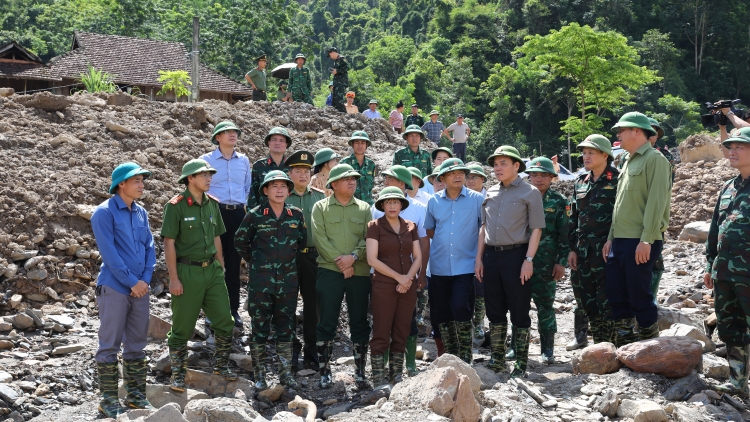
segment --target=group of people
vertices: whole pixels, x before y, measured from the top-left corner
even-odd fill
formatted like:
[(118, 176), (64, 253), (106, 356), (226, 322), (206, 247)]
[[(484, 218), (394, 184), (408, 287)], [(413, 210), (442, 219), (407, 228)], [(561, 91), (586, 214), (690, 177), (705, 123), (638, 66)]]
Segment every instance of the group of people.
[[(451, 353), (472, 365), (472, 343), (483, 342), (490, 347), (489, 369), (519, 377), (526, 375), (531, 324), (530, 301), (536, 302), (542, 362), (554, 363), (556, 320), (553, 304), (557, 284), (569, 266), (576, 303), (575, 336), (567, 349), (585, 347), (589, 329), (595, 343), (609, 341), (618, 346), (658, 336), (656, 294), (663, 235), (668, 226), (672, 179), (669, 161), (652, 146), (663, 132), (657, 123), (639, 112), (625, 113), (613, 128), (626, 154), (616, 165), (609, 138), (593, 134), (577, 145), (586, 171), (576, 179), (573, 197), (568, 199), (551, 187), (556, 172), (552, 161), (542, 156), (526, 162), (513, 146), (500, 146), (486, 159), (499, 183), (485, 189), (488, 178), (481, 163), (465, 163), (446, 148), (422, 149), (426, 133), (412, 118), (402, 134), (407, 146), (395, 153), (391, 167), (381, 172), (366, 152), (372, 143), (366, 131), (355, 131), (347, 142), (354, 153), (343, 158), (330, 149), (287, 153), (294, 141), (284, 127), (273, 127), (264, 139), (269, 155), (253, 163), (235, 149), (243, 131), (230, 121), (217, 124), (210, 141), (218, 148), (186, 163), (178, 180), (186, 189), (165, 204), (161, 231), (169, 277), (173, 326), (167, 337), (172, 371), (170, 388), (184, 392), (187, 366), (187, 342), (202, 310), (215, 335), (214, 373), (230, 381), (238, 377), (228, 364), (234, 326), (244, 326), (239, 314), (241, 260), (246, 262), (249, 277), (246, 309), (251, 318), (250, 350), (256, 388), (267, 389), (267, 345), (275, 339), (280, 383), (291, 388), (299, 387), (293, 373), (298, 364), (318, 370), (322, 389), (333, 385), (330, 363), (342, 302), (346, 298), (358, 389), (388, 387), (418, 372), (415, 361), (418, 327), (424, 324), (426, 301), (438, 354)], [(116, 392), (119, 378), (117, 355), (121, 346), (126, 407), (150, 408), (145, 392), (146, 359), (143, 351), (148, 326), (149, 286), (156, 259), (147, 211), (137, 203), (151, 173), (134, 163), (123, 163), (112, 172), (111, 197), (94, 210), (92, 225), (103, 262), (96, 291), (101, 323), (96, 357), (102, 398), (98, 409), (110, 417), (123, 411)], [(732, 378), (718, 389), (734, 393), (747, 393), (747, 291), (746, 235), (747, 178), (750, 174), (750, 129), (741, 129), (724, 141), (732, 164), (741, 174), (724, 186), (717, 202), (708, 242), (706, 285), (717, 289), (716, 305), (720, 338), (727, 343)], [(303, 300), (303, 333), (301, 342), (294, 333), (298, 294)], [(382, 174), (384, 187), (374, 199), (375, 179)], [(365, 371), (368, 354), (372, 365), (369, 379)]]

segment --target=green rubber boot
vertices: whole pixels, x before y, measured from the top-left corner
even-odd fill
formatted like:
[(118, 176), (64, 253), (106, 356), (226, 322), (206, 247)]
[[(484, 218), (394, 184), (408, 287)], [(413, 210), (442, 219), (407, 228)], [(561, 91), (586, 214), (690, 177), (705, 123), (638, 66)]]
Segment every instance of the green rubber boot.
[(724, 393), (736, 395), (743, 397), (748, 397), (748, 371), (747, 367), (748, 359), (748, 353), (747, 346), (727, 345), (727, 359), (729, 363), (730, 375), (729, 381), (720, 385), (714, 387), (715, 390)]
[(155, 410), (146, 397), (146, 376), (148, 368), (146, 358), (130, 360), (123, 360), (123, 384), (127, 393), (127, 396), (124, 401), (125, 406), (136, 409), (140, 409)]
[(417, 335), (407, 337), (405, 352), (405, 357), (407, 372), (409, 377), (415, 377), (419, 372), (416, 365)]
[(471, 321), (465, 321), (463, 322), (456, 322), (459, 351), (459, 357), (465, 362), (470, 365), (473, 363), (472, 338), (472, 334), (473, 330)]
[(101, 398), (97, 409), (108, 418), (115, 418), (124, 411), (119, 401), (118, 394), (118, 380), (119, 382), (118, 361), (107, 363), (97, 363), (97, 367), (99, 380), (99, 387)]
[(185, 392), (185, 378), (187, 371), (187, 365), (188, 351), (186, 345), (181, 348), (175, 349), (170, 348), (170, 358), (172, 373), (170, 383), (170, 389), (179, 392)]
[(659, 333), (658, 322), (648, 327), (642, 328), (644, 327), (639, 327), (639, 339), (642, 340), (657, 338), (659, 337)]
[(320, 376), (319, 387), (326, 389), (331, 387), (333, 383), (332, 378), (332, 374), (330, 368), (330, 357), (332, 354), (333, 345), (328, 341), (318, 341), (316, 344), (317, 351), (320, 368), (319, 372)]
[(480, 341), (484, 341), (484, 321), (486, 313), (485, 298), (482, 296), (475, 298), (474, 313), (472, 321), (474, 329), (473, 335), (475, 340)]
[(388, 380), (386, 378), (385, 368), (384, 355), (370, 355), (371, 367), (371, 378), (373, 387), (377, 389), (378, 388), (388, 384)]
[(392, 385), (400, 383), (403, 379), (403, 373), (404, 361), (405, 357), (404, 353), (390, 353), (389, 362), (389, 380)]
[(554, 348), (555, 332), (539, 332), (540, 337), (541, 357), (542, 362), (546, 364), (555, 364), (554, 352)]
[(491, 343), (490, 347), (491, 353), (491, 358), (486, 367), (497, 373), (502, 372), (507, 372), (508, 370), (506, 366), (505, 355), (506, 355), (505, 350), (506, 346), (505, 341), (507, 334), (507, 324), (494, 323), (490, 323), (490, 337)]
[(287, 387), (295, 389), (299, 388), (300, 384), (295, 379), (292, 367), (293, 348), (294, 346), (292, 342), (277, 342), (276, 350), (280, 368), (279, 371), (279, 377), (281, 384)]
[(455, 320), (449, 322), (439, 323), (441, 338), (443, 342), (445, 353), (451, 354), (455, 356), (459, 355), (458, 333), (457, 333)]
[(516, 334), (516, 329), (511, 323), (511, 338), (509, 343), (507, 346), (507, 350), (505, 355), (505, 359), (508, 360), (515, 360), (516, 358), (516, 353), (515, 348), (516, 338), (517, 332)]
[(255, 388), (259, 390), (264, 390), (268, 389), (268, 385), (266, 379), (267, 368), (266, 367), (266, 358), (267, 356), (265, 343), (250, 343), (250, 352), (252, 360), (253, 370), (253, 374), (255, 382)]
[(635, 327), (635, 318), (615, 320), (613, 323), (613, 329), (612, 338), (616, 348), (635, 342), (639, 340), (639, 335), (634, 331)]
[(215, 362), (213, 370), (213, 374), (221, 375), (225, 380), (232, 381), (238, 379), (238, 375), (228, 367), (229, 359), (229, 355), (231, 354), (233, 337), (229, 336), (219, 337), (218, 335), (215, 339)]
[(525, 377), (528, 359), (528, 353), (530, 338), (530, 328), (520, 328), (514, 327), (516, 334), (515, 348), (516, 354), (516, 360), (514, 368), (510, 376), (512, 378), (516, 378)]

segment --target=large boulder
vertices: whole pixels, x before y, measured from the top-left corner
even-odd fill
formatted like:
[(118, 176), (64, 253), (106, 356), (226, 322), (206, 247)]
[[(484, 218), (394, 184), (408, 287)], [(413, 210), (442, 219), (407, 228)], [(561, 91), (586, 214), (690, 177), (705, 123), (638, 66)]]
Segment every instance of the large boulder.
[(679, 236), (678, 240), (683, 241), (688, 241), (696, 243), (704, 244), (707, 240), (708, 234), (710, 227), (710, 222), (702, 221), (697, 221), (685, 225), (682, 230)]
[(702, 345), (694, 339), (686, 337), (660, 337), (654, 339), (644, 340), (623, 346), (617, 350), (617, 358), (630, 369), (637, 372), (654, 373), (673, 378), (680, 378), (688, 375), (701, 364)]
[(40, 109), (47, 111), (61, 111), (71, 104), (71, 101), (69, 97), (58, 95), (54, 95), (46, 91), (28, 95), (23, 95), (14, 97), (15, 102), (22, 104), (27, 107)]
[(648, 400), (637, 400), (623, 399), (617, 411), (617, 416), (621, 418), (629, 418), (636, 422), (665, 422), (669, 420), (669, 418), (665, 410), (655, 402)]
[(676, 323), (664, 331), (660, 332), (660, 337), (683, 337), (681, 336), (692, 338), (703, 344), (703, 352), (713, 352), (716, 348), (716, 347), (712, 340), (701, 330), (694, 326), (680, 323)]
[(704, 354), (702, 358), (702, 373), (707, 377), (717, 379), (725, 379), (729, 378), (730, 373), (728, 361), (725, 358), (708, 354)]
[(695, 327), (702, 331), (702, 316), (700, 321), (692, 319), (689, 315), (673, 308), (658, 306), (658, 321), (657, 321), (660, 332), (669, 328), (675, 324), (683, 324)]
[(724, 157), (721, 149), (721, 145), (716, 138), (703, 134), (699, 134), (690, 136), (678, 146), (681, 163), (696, 163), (701, 161), (708, 162), (715, 162), (720, 160)]
[(220, 398), (190, 401), (184, 410), (184, 417), (189, 422), (257, 422), (267, 420), (255, 411), (250, 404), (243, 400), (223, 397)]
[(583, 349), (579, 356), (574, 356), (571, 362), (574, 374), (586, 374), (591, 373), (601, 375), (615, 372), (619, 370), (621, 365), (617, 358), (617, 351), (614, 345), (608, 342), (604, 342), (589, 346)]
[(234, 381), (228, 381), (220, 375), (189, 369), (188, 370), (185, 379), (185, 384), (189, 387), (194, 389), (203, 391), (212, 396), (223, 395), (228, 393), (233, 394), (237, 389), (242, 390), (246, 397), (253, 397), (255, 392), (254, 385), (246, 379), (241, 377)]
[(676, 380), (674, 384), (663, 393), (664, 398), (671, 401), (683, 401), (691, 395), (703, 391), (709, 387), (697, 373), (694, 372), (687, 376)]
[(468, 377), (471, 387), (472, 392), (476, 393), (479, 392), (482, 385), (482, 381), (473, 367), (454, 355), (445, 353), (430, 364), (429, 369), (448, 367), (452, 368), (460, 374)]

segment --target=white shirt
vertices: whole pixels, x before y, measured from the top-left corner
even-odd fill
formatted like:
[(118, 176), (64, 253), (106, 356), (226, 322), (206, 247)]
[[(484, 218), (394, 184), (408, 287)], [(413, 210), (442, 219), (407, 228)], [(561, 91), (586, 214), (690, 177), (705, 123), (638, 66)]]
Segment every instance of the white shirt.
[(377, 111), (371, 111), (369, 108), (362, 113), (362, 114), (369, 119), (382, 118), (380, 113), (376, 110)]
[[(416, 194), (413, 198), (409, 198), (415, 201), (420, 203), (426, 207), (429, 200), (432, 196), (432, 195), (427, 193), (426, 193), (422, 188), (418, 189)], [(427, 186), (427, 184), (424, 185)]]

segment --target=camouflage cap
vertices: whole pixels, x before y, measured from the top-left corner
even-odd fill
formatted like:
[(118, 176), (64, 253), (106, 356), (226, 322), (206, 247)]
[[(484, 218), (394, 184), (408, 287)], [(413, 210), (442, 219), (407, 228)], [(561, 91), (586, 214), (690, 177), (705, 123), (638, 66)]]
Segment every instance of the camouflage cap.
[(421, 137), (421, 140), (424, 140), (425, 136), (424, 132), (421, 129), (418, 125), (414, 124), (415, 125), (409, 125), (406, 129), (402, 135), (402, 137), (405, 141), (407, 138), (407, 134), (412, 133), (419, 133)]
[(420, 183), (419, 188), (423, 188), (425, 184), (423, 178), (424, 177), (419, 169), (415, 167), (407, 167), (407, 169), (411, 172), (412, 176), (412, 183), (414, 179), (415, 178), (419, 179)]
[(520, 164), (518, 172), (520, 173), (525, 171), (526, 167), (517, 149), (511, 146), (506, 145), (498, 147), (493, 154), (488, 157), (487, 161), (490, 166), (494, 166), (494, 158), (503, 156), (508, 157), (512, 159)]
[(401, 211), (409, 207), (409, 202), (402, 191), (396, 187), (386, 187), (380, 192), (377, 200), (374, 205), (378, 211), (384, 212), (383, 206), (383, 202), (389, 199), (396, 199), (400, 200), (402, 206)]
[(328, 182), (326, 186), (327, 189), (332, 189), (331, 184), (336, 181), (342, 178), (349, 177), (354, 177), (358, 179), (361, 177), (361, 174), (353, 169), (350, 165), (346, 164), (339, 164), (330, 170)]
[(623, 115), (616, 124), (612, 127), (612, 131), (616, 131), (620, 128), (638, 128), (642, 130), (646, 133), (647, 138), (654, 135), (656, 133), (652, 127), (647, 116), (639, 112), (628, 112)]
[(120, 183), (138, 175), (143, 175), (146, 180), (152, 173), (149, 171), (142, 169), (140, 165), (132, 162), (127, 162), (119, 165), (113, 171), (111, 176), (112, 182), (108, 192), (111, 194), (115, 193)]
[(350, 138), (347, 144), (351, 146), (353, 141), (358, 140), (362, 140), (366, 141), (368, 147), (372, 145), (371, 140), (370, 142), (369, 135), (364, 131), (355, 131)]
[(285, 181), (288, 187), (289, 191), (294, 190), (294, 185), (293, 181), (289, 178), (287, 174), (282, 171), (278, 170), (272, 170), (266, 174), (260, 187), (260, 194), (263, 196), (268, 196), (262, 190), (270, 183), (274, 181)]
[(272, 135), (283, 135), (286, 139), (287, 149), (292, 145), (292, 140), (286, 128), (280, 127), (273, 127), (265, 137), (264, 140), (265, 145), (268, 147), (269, 141)]
[(525, 169), (526, 173), (530, 173), (534, 172), (541, 173), (547, 173), (556, 176), (558, 175), (554, 168), (553, 162), (549, 159), (545, 157), (536, 157), (528, 162), (526, 170)]
[(722, 142), (723, 146), (728, 148), (731, 143), (750, 143), (750, 127), (744, 127), (746, 128), (733, 129), (730, 133), (728, 138)]
[(431, 152), (431, 157), (433, 161), (435, 160), (438, 153), (440, 152), (444, 152), (448, 154), (449, 158), (453, 158), (453, 155), (452, 151), (448, 148), (444, 147), (440, 147), (435, 149)]
[(389, 176), (394, 178), (404, 183), (409, 190), (413, 189), (411, 182), (412, 180), (412, 175), (410, 171), (405, 167), (401, 165), (393, 165), (388, 169), (380, 173), (384, 176)]
[(209, 163), (202, 159), (194, 159), (189, 161), (182, 167), (182, 171), (181, 176), (178, 180), (178, 183), (182, 183), (187, 184), (187, 180), (188, 176), (206, 172), (214, 174), (218, 171), (211, 167)]
[(317, 167), (319, 165), (326, 163), (331, 160), (340, 158), (342, 157), (330, 148), (322, 148), (315, 154), (313, 167)]
[(463, 171), (467, 176), (470, 172), (470, 169), (464, 165), (463, 161), (457, 158), (451, 158), (444, 161), (439, 168), (439, 171), (436, 177), (438, 181), (442, 181), (442, 176), (450, 172), (455, 171)]
[(214, 145), (218, 145), (218, 140), (217, 142), (215, 138), (219, 133), (230, 130), (233, 130), (237, 132), (238, 138), (240, 137), (242, 132), (233, 122), (227, 121), (223, 121), (216, 125), (210, 140)]
[(584, 148), (590, 148), (598, 150), (607, 153), (610, 157), (614, 158), (612, 150), (612, 145), (609, 140), (609, 139), (602, 135), (596, 134), (590, 135), (583, 141), (576, 146), (576, 150), (581, 150)]
[(289, 167), (305, 167), (309, 168), (313, 167), (313, 153), (303, 150), (295, 152), (286, 159), (285, 164)]

